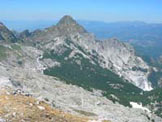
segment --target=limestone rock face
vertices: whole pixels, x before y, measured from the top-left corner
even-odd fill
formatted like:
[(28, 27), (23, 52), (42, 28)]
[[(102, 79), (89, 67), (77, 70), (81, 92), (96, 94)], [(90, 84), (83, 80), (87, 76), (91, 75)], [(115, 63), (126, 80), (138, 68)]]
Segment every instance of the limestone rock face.
[[(98, 49), (99, 54), (103, 56), (106, 63), (105, 67), (109, 66), (118, 74), (126, 79), (135, 85), (144, 90), (148, 90), (148, 91), (152, 89), (151, 87), (151, 83), (149, 82), (147, 78), (149, 74), (149, 66), (139, 57), (135, 55), (135, 51), (134, 50), (129, 44), (123, 43), (116, 39), (108, 39), (110, 40), (105, 40), (101, 42), (100, 41), (100, 45)], [(110, 63), (111, 61), (111, 65)]]
[(135, 85), (140, 88), (148, 91), (152, 89), (151, 84), (148, 80), (149, 71), (149, 67), (140, 57), (136, 56), (133, 47), (126, 43), (121, 42), (117, 39), (113, 38), (114, 39), (101, 40), (97, 40), (94, 35), (89, 33), (72, 18), (72, 17), (68, 16), (64, 16), (58, 23), (56, 26), (50, 27), (42, 31), (36, 32), (32, 34), (34, 36), (32, 36), (27, 40), (31, 40), (34, 42), (38, 42), (42, 44), (40, 45), (42, 49), (53, 50), (61, 52), (64, 52), (65, 50), (63, 45), (69, 46), (70, 49), (74, 52), (78, 51), (77, 47), (71, 46), (73, 45), (68, 45), (66, 40), (69, 40), (76, 45), (77, 45), (83, 50), (79, 52), (83, 54), (86, 52), (90, 54), (91, 55), (83, 55), (90, 59), (95, 51), (96, 54), (98, 59), (98, 63), (104, 68), (110, 69), (111, 70), (117, 74)]

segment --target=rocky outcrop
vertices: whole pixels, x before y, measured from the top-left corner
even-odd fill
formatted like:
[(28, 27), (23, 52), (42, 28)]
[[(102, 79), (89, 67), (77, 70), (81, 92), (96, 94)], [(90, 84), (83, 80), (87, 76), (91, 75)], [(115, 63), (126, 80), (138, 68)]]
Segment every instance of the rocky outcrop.
[(144, 90), (148, 90), (146, 91), (152, 90), (151, 84), (148, 80), (149, 70), (149, 66), (139, 57), (135, 55), (135, 51), (134, 50), (129, 44), (123, 43), (116, 39), (108, 39), (110, 40), (105, 40), (101, 42), (100, 41), (100, 45), (98, 48), (98, 53), (104, 57), (105, 65), (106, 67), (111, 66), (108, 68), (110, 68), (116, 72), (119, 75), (123, 77), (135, 85)]
[(13, 33), (2, 23), (0, 23), (0, 40), (2, 41), (9, 42), (13, 42), (13, 43), (17, 41), (17, 40)]
[(29, 31), (30, 30), (25, 30), (19, 34), (19, 38), (21, 39), (29, 37), (31, 34)]

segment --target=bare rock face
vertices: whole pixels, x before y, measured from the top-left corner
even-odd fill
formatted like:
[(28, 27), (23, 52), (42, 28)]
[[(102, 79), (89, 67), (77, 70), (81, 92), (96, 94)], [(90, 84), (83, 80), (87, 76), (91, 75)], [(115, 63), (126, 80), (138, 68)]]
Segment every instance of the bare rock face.
[(7, 42), (13, 42), (13, 43), (17, 41), (17, 40), (13, 33), (2, 23), (0, 23), (0, 40)]
[[(91, 52), (95, 51), (97, 54), (99, 60), (98, 61), (99, 63), (102, 67), (107, 68), (111, 70), (120, 76), (129, 81), (140, 88), (144, 90), (148, 90), (148, 91), (152, 89), (151, 84), (148, 80), (149, 70), (149, 66), (139, 57), (135, 55), (135, 51), (134, 50), (131, 46), (116, 39), (108, 39), (103, 41), (95, 39), (94, 35), (90, 34), (71, 17), (69, 16), (64, 16), (58, 23), (56, 26), (53, 26), (46, 29), (33, 34), (29, 40), (36, 41), (40, 42), (42, 48), (50, 50), (57, 50), (57, 47), (60, 52), (64, 50), (65, 49), (58, 46), (63, 45), (68, 45), (66, 41), (64, 40), (70, 40), (77, 45), (81, 46), (79, 47), (85, 52), (92, 54)], [(71, 47), (70, 47), (73, 51), (77, 50)], [(89, 56), (89, 60), (90, 58), (92, 56)], [(83, 51), (82, 54), (84, 54)]]
[[(139, 57), (135, 55), (135, 51), (134, 50), (129, 44), (123, 43), (116, 39), (108, 39), (110, 40), (105, 40), (101, 42), (100, 41), (100, 45), (98, 49), (99, 54), (100, 54), (103, 56), (106, 63), (105, 67), (109, 66), (118, 74), (134, 84), (135, 85), (144, 90), (146, 90), (148, 91), (152, 89), (151, 84), (148, 80), (147, 78), (149, 74), (149, 66)], [(111, 61), (111, 66), (110, 64)]]

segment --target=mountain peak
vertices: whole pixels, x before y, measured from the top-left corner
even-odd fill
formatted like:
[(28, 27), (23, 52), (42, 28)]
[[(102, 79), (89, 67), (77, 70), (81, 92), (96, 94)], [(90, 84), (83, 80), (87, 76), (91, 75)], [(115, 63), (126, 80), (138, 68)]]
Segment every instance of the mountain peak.
[(66, 25), (77, 24), (77, 23), (71, 16), (67, 15), (65, 15), (65, 17), (64, 15), (58, 23), (58, 25)]
[(66, 15), (64, 16), (63, 16), (59, 22), (58, 22), (56, 26), (57, 26), (57, 29), (58, 27), (60, 31), (63, 35), (63, 33), (66, 34), (71, 34), (76, 32), (80, 33), (84, 33), (87, 32), (82, 26), (78, 24), (76, 20), (74, 20), (71, 16), (67, 15)]
[(82, 34), (89, 33), (83, 28), (85, 27), (83, 27), (77, 23), (78, 22), (71, 17), (72, 16), (65, 15), (67, 16), (63, 16), (57, 24), (53, 26), (49, 27), (44, 30), (34, 31), (34, 32), (30, 34), (32, 35), (28, 37), (34, 39), (32, 40), (38, 39), (38, 41), (51, 40), (53, 40), (51, 39), (57, 37), (61, 36), (68, 37), (72, 35), (78, 34)]

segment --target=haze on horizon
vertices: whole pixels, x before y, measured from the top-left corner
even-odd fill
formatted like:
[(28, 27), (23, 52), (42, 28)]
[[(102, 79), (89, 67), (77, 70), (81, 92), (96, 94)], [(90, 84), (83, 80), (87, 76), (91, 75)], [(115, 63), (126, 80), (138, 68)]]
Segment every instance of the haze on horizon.
[(104, 0), (52, 0), (1, 0), (0, 9), (0, 21), (6, 20), (13, 21), (21, 20), (24, 21), (32, 21), (45, 20), (43, 21), (52, 20), (56, 20), (60, 19), (63, 15), (70, 15), (74, 17), (75, 19), (84, 20), (102, 21), (106, 22), (127, 21), (141, 21), (151, 23), (162, 23), (162, 9), (161, 4), (162, 6), (162, 1), (158, 0)]

